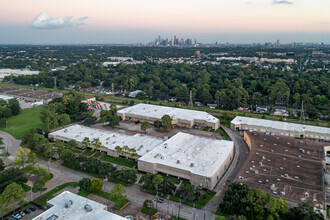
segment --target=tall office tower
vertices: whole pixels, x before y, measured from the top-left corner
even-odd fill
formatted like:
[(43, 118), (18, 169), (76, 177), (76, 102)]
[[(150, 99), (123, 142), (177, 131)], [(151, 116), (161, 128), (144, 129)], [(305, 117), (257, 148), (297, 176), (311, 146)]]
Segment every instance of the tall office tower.
[(159, 44), (161, 44), (161, 36), (159, 34), (158, 39)]
[(277, 39), (277, 47), (280, 47), (280, 39)]
[(198, 40), (194, 39), (194, 45), (197, 45), (197, 41)]
[(174, 35), (174, 45), (178, 45), (178, 39), (176, 35)]
[(167, 37), (165, 41), (165, 46), (168, 46), (169, 42)]

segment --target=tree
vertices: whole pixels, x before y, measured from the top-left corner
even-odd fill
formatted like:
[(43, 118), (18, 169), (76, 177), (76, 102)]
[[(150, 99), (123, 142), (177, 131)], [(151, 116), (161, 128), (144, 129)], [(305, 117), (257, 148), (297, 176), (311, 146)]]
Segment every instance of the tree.
[(82, 142), (82, 149), (90, 148), (91, 142), (89, 138), (87, 137), (85, 137)]
[(23, 189), (22, 186), (14, 182), (10, 184), (9, 184), (1, 194), (5, 199), (6, 204), (10, 205), (11, 203), (12, 207), (13, 205), (12, 210), (14, 210), (15, 204), (16, 203), (18, 203), (20, 206), (24, 204), (25, 203), (24, 199), (26, 195), (26, 193)]
[(11, 167), (2, 171), (0, 177), (0, 192), (2, 192), (5, 188), (5, 187), (13, 182), (17, 182), (15, 183), (20, 184), (27, 182), (27, 178), (24, 174), (23, 170), (16, 167)]
[(234, 214), (247, 216), (246, 209), (246, 204), (241, 201), (244, 197), (245, 198), (249, 190), (249, 186), (245, 184), (243, 184), (236, 182), (232, 182), (234, 183), (229, 184), (226, 191), (225, 191), (223, 199), (220, 204), (219, 206), (222, 213), (226, 215), (236, 215)]
[(67, 142), (67, 146), (66, 144), (67, 148), (68, 148), (72, 150), (79, 147), (78, 146), (78, 145), (76, 141), (74, 140), (69, 140), (71, 141)]
[(286, 216), (288, 218), (286, 219), (295, 220), (312, 220), (310, 219), (317, 220), (323, 220), (324, 218), (323, 214), (318, 210), (316, 212), (313, 207), (307, 203), (302, 203), (297, 206), (299, 207), (294, 207), (289, 210)]
[(91, 142), (92, 147), (92, 151), (95, 149), (99, 149), (104, 147), (100, 141), (99, 138), (94, 138)]
[(150, 124), (148, 123), (150, 122), (144, 121), (141, 125), (141, 130), (145, 131), (149, 128), (151, 128)]
[(25, 164), (35, 164), (36, 162), (36, 155), (35, 153), (31, 153), (31, 150), (27, 148), (23, 148), (21, 146), (17, 152), (16, 151), (16, 156), (14, 160), (15, 164), (20, 167), (25, 167)]
[(98, 178), (94, 178), (93, 180), (92, 178), (90, 189), (91, 192), (96, 192), (100, 191), (103, 187), (103, 182), (102, 180)]
[(34, 184), (32, 188), (32, 192), (37, 193), (35, 192), (40, 192), (41, 195), (41, 192), (46, 190), (47, 188), (44, 187), (46, 182), (44, 178), (42, 178), (38, 179), (38, 180), (34, 182)]
[(126, 190), (124, 186), (120, 184), (117, 184), (111, 189), (110, 193), (110, 197), (112, 200), (119, 201), (119, 202), (125, 200), (127, 196), (123, 194), (127, 193), (126, 192)]
[(174, 191), (176, 188), (176, 186), (170, 181), (166, 179), (164, 179), (158, 187), (158, 191), (159, 191), (164, 194), (167, 195), (172, 195)]
[(88, 178), (84, 178), (80, 180), (78, 184), (78, 186), (81, 188), (78, 190), (82, 191), (87, 192), (89, 192), (89, 191), (91, 188), (91, 180)]
[(136, 173), (137, 175), (137, 171), (135, 169), (125, 168), (124, 169), (117, 171), (117, 173), (116, 178), (128, 184), (132, 184), (136, 182), (137, 178)]
[(144, 201), (143, 206), (144, 207), (148, 209), (148, 210), (152, 208), (153, 208), (153, 201), (152, 200), (148, 200), (148, 199)]
[(3, 171), (5, 167), (5, 166), (2, 159), (0, 159), (0, 171)]
[(162, 124), (165, 128), (170, 129), (172, 126), (172, 120), (170, 116), (169, 115), (165, 115), (160, 119), (162, 120)]
[(14, 116), (19, 114), (21, 110), (20, 105), (18, 101), (19, 100), (14, 99), (10, 99), (8, 102), (8, 106), (10, 109), (12, 115)]
[(89, 115), (89, 116), (85, 118), (82, 122), (82, 123), (84, 126), (88, 126), (92, 125), (96, 123), (97, 119), (95, 116)]
[(159, 128), (162, 127), (162, 122), (158, 120), (154, 121), (154, 126), (155, 128)]
[(154, 176), (152, 182), (154, 184), (156, 189), (158, 190), (159, 186), (164, 180), (164, 178), (159, 174), (158, 174)]
[[(61, 126), (62, 126), (66, 125), (70, 123), (70, 116), (67, 114), (62, 114), (58, 116), (57, 119), (57, 124)], [(55, 125), (54, 123), (54, 127), (55, 129)]]
[(115, 126), (119, 125), (120, 119), (118, 116), (114, 115), (111, 115), (109, 116), (107, 121), (108, 121), (110, 127), (114, 128)]

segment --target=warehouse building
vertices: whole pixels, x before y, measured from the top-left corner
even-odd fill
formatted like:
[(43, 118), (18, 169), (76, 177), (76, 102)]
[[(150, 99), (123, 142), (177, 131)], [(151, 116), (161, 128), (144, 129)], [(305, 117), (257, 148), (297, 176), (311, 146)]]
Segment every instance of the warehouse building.
[(184, 109), (178, 108), (161, 106), (146, 104), (141, 103), (118, 111), (117, 114), (119, 116), (124, 120), (141, 121), (146, 121), (153, 122), (157, 120), (161, 120), (164, 115), (169, 115), (172, 120), (172, 125), (176, 125), (180, 127), (185, 127), (190, 128), (194, 126), (209, 127), (216, 129), (220, 127), (220, 121), (216, 118), (208, 113), (201, 111)]
[(68, 191), (64, 191), (59, 195), (48, 201), (47, 204), (50, 208), (32, 220), (53, 220), (58, 219), (75, 220), (79, 219), (90, 220), (123, 220), (127, 219), (111, 212), (107, 211), (107, 206), (84, 197), (75, 194)]
[(180, 132), (175, 135), (145, 155), (138, 159), (138, 170), (151, 173), (160, 173), (176, 177), (190, 181), (193, 184), (199, 187), (206, 188), (212, 190), (216, 185), (228, 168), (234, 156), (234, 143), (231, 141), (220, 140), (196, 136), (189, 134)]
[(77, 141), (77, 143), (81, 145), (85, 137), (88, 137), (91, 142), (94, 138), (98, 138), (104, 147), (99, 150), (106, 152), (108, 155), (116, 157), (120, 155), (115, 149), (116, 145), (122, 147), (126, 145), (130, 148), (134, 148), (139, 156), (143, 156), (163, 142), (163, 139), (141, 134), (129, 135), (111, 131), (98, 129), (79, 125), (76, 124), (53, 132), (49, 133), (49, 138), (52, 138), (54, 141), (59, 140), (66, 142), (73, 140)]
[(316, 139), (328, 141), (330, 140), (330, 128), (315, 126), (306, 125), (293, 123), (284, 122), (253, 118), (237, 116), (231, 122), (231, 129), (236, 130), (240, 130), (255, 131), (275, 135), (279, 135), (291, 137), (303, 138)]

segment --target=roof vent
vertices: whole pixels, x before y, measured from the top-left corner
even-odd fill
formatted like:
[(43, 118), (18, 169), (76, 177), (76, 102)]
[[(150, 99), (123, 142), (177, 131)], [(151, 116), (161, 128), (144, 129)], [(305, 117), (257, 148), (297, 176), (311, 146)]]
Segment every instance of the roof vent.
[(175, 163), (180, 164), (180, 160), (176, 160), (178, 161)]
[(67, 201), (65, 204), (65, 208), (69, 208), (73, 203), (73, 201), (71, 200)]
[(194, 165), (194, 163), (192, 163), (191, 162), (190, 167), (193, 167)]
[(92, 209), (91, 205), (87, 204), (84, 206), (84, 209), (89, 212), (93, 211), (92, 210)]

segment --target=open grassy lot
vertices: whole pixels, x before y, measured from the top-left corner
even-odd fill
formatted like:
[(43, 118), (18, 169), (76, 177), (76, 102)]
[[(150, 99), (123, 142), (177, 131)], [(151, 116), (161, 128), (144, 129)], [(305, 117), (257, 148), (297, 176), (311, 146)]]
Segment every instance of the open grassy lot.
[(39, 107), (22, 110), (19, 115), (15, 116), (13, 116), (8, 119), (7, 127), (6, 129), (6, 125), (0, 127), (1, 130), (6, 132), (14, 136), (18, 139), (27, 131), (32, 128), (39, 128), (46, 129), (46, 126), (42, 123), (40, 119), (42, 106)]

